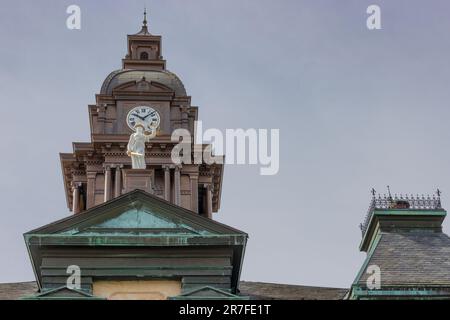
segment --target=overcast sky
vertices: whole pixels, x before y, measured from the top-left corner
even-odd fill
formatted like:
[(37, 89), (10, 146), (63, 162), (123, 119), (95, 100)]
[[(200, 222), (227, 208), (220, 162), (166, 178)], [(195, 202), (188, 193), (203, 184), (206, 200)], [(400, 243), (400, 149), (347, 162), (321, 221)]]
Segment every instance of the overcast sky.
[[(362, 222), (369, 204), (371, 187), (383, 192), (387, 184), (397, 193), (433, 193), (437, 186), (443, 190), (443, 207), (450, 203), (449, 101), (450, 55), (450, 3), (446, 1), (284, 0), (246, 0), (60, 1), (14, 1), (0, 2), (0, 133), (3, 139), (0, 167), (1, 226), (0, 231), (0, 282), (28, 281), (34, 278), (22, 236), (25, 232), (69, 215), (65, 199), (58, 152), (71, 152), (73, 141), (90, 141), (87, 105), (93, 103), (104, 79), (111, 71), (119, 68), (126, 51), (126, 35), (140, 30), (144, 5), (148, 6), (150, 32), (163, 35), (163, 52), (169, 70), (180, 76), (206, 128), (280, 128), (280, 173), (275, 176), (260, 176), (257, 166), (225, 166), (221, 209), (215, 219), (250, 233), (242, 280), (325, 286), (349, 287), (366, 256), (357, 249), (362, 236), (357, 226)], [(366, 27), (366, 8), (371, 4), (381, 5), (382, 30), (369, 31)], [(66, 29), (66, 8), (71, 4), (80, 5), (82, 12), (82, 30)], [(450, 232), (448, 220), (444, 231)]]

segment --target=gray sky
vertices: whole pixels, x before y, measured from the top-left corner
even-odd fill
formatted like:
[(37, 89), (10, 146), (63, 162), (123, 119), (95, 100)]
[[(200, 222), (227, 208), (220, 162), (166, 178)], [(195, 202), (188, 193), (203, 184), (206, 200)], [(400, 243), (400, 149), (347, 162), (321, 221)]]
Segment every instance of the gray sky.
[[(95, 94), (110, 71), (118, 69), (126, 51), (126, 34), (139, 31), (144, 4), (149, 8), (150, 32), (163, 35), (163, 53), (169, 69), (180, 76), (199, 111), (205, 127), (228, 128), (280, 128), (280, 173), (274, 177), (260, 176), (257, 166), (225, 166), (221, 211), (215, 217), (220, 221), (248, 232), (250, 237), (244, 265), (243, 280), (327, 286), (349, 287), (366, 255), (357, 251), (361, 236), (358, 225), (363, 219), (369, 204), (371, 187), (383, 192), (387, 183), (397, 193), (431, 193), (439, 186), (443, 191), (443, 206), (450, 202), (449, 100), (450, 54), (450, 2), (444, 1), (286, 0), (282, 1), (250, 0), (56, 1), (14, 1), (0, 2), (0, 132), (4, 141), (0, 167), (1, 226), (0, 231), (0, 282), (33, 280), (33, 275), (22, 236), (24, 232), (69, 215), (65, 200), (58, 152), (71, 152), (71, 141), (89, 141), (87, 105), (95, 102)], [(76, 3), (82, 8), (82, 30), (73, 32), (65, 27), (66, 7)], [(371, 4), (381, 5), (383, 30), (369, 31), (366, 27), (366, 7)], [(448, 220), (444, 230), (450, 233)]]

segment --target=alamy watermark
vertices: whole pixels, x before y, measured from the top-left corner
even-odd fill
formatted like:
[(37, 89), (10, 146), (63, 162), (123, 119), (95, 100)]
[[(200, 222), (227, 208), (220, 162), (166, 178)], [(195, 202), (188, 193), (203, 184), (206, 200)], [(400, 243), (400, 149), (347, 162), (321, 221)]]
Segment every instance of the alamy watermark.
[(197, 127), (195, 137), (193, 137), (188, 129), (177, 129), (172, 133), (171, 140), (178, 143), (172, 150), (171, 158), (173, 163), (178, 164), (200, 164), (204, 163), (209, 164), (239, 164), (260, 165), (260, 175), (275, 175), (279, 172), (280, 159), (279, 155), (280, 147), (280, 136), (279, 129), (256, 129), (252, 128), (248, 129), (226, 129), (224, 134), (220, 129), (211, 128), (203, 131), (202, 121), (197, 121), (194, 126)]
[(379, 266), (377, 265), (371, 265), (367, 267), (366, 273), (369, 274), (369, 275), (366, 282), (367, 288), (370, 290), (377, 290), (381, 289), (381, 270)]
[(81, 289), (81, 270), (79, 266), (75, 265), (71, 265), (67, 267), (66, 273), (71, 275), (67, 278), (66, 283), (66, 287), (70, 289), (82, 290)]
[[(67, 7), (66, 12), (69, 15), (66, 20), (66, 27), (70, 30), (81, 30), (81, 9), (79, 5), (72, 4)], [(381, 9), (379, 5), (372, 4), (367, 7), (366, 12), (369, 15), (366, 21), (366, 25), (369, 30), (381, 30)]]
[(370, 5), (367, 9), (366, 11), (369, 16), (366, 21), (366, 25), (369, 30), (380, 30), (381, 28), (381, 8), (377, 5)]
[(66, 12), (66, 13), (70, 15), (67, 17), (66, 23), (66, 27), (70, 30), (80, 30), (81, 28), (81, 8), (77, 5), (71, 5), (67, 7)]

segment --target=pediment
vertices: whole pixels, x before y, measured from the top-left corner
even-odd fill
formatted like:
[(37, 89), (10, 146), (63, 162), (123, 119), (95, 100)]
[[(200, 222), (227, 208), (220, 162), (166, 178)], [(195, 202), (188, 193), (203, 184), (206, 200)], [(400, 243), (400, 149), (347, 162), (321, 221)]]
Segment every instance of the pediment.
[(48, 235), (75, 236), (189, 236), (209, 237), (216, 235), (232, 235), (247, 236), (244, 232), (235, 229), (199, 215), (193, 212), (172, 204), (158, 197), (140, 190), (135, 190), (84, 212), (56, 222), (29, 232), (24, 235)]
[(77, 299), (102, 299), (94, 296), (82, 290), (74, 289), (65, 286), (52, 289), (46, 290), (42, 292), (35, 295), (22, 298), (25, 300), (43, 300), (48, 299), (52, 300), (59, 299), (68, 299), (72, 300)]
[(148, 81), (144, 78), (139, 81), (130, 81), (120, 85), (114, 88), (113, 91), (115, 93), (122, 93), (126, 92), (143, 93), (143, 92), (150, 93), (171, 93), (175, 92), (170, 88), (160, 83), (153, 81)]
[(121, 234), (138, 235), (155, 235), (208, 234), (212, 233), (189, 225), (178, 219), (173, 219), (162, 214), (157, 210), (148, 206), (144, 205), (133, 206), (128, 208), (124, 208), (113, 215), (104, 215), (102, 219), (99, 219), (92, 224), (85, 224), (62, 232), (66, 235), (70, 234), (75, 235), (117, 235)]
[[(24, 234), (25, 241), (36, 273), (39, 286), (42, 286), (42, 277), (39, 271), (42, 265), (44, 250), (63, 250), (59, 252), (69, 252), (73, 250), (109, 250), (129, 248), (148, 250), (155, 248), (175, 249), (188, 248), (198, 250), (209, 250), (218, 246), (233, 250), (234, 264), (239, 267), (248, 238), (248, 234), (173, 204), (158, 197), (141, 190), (135, 190), (83, 212), (49, 224)], [(233, 268), (233, 281), (237, 281), (240, 268)]]
[(207, 299), (222, 300), (226, 299), (227, 300), (247, 300), (249, 297), (235, 295), (226, 291), (215, 288), (211, 286), (203, 286), (205, 287), (200, 287), (184, 293), (178, 296), (170, 298), (173, 300), (203, 300)]

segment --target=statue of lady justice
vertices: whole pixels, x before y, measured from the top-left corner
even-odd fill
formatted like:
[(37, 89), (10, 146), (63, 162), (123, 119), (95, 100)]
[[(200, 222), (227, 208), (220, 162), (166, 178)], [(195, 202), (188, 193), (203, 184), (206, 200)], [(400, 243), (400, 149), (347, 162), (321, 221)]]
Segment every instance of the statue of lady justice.
[(135, 127), (135, 133), (131, 134), (127, 148), (127, 155), (131, 157), (132, 161), (132, 169), (146, 169), (145, 156), (145, 143), (148, 142), (157, 135), (157, 129), (151, 126), (150, 131), (145, 131), (144, 125), (138, 123)]

